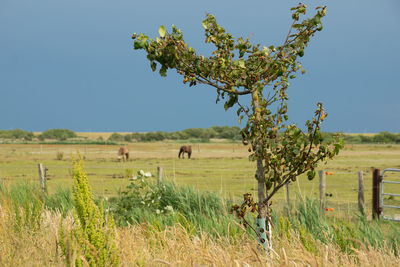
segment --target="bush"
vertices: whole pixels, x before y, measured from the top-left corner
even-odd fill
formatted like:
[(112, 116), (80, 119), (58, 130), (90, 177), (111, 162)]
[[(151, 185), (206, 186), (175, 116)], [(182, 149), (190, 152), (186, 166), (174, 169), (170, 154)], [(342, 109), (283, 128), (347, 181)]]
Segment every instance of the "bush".
[(386, 132), (381, 132), (373, 137), (373, 142), (380, 143), (396, 143), (397, 140), (399, 135), (397, 134), (393, 134), (389, 132), (385, 131)]
[(216, 133), (215, 138), (235, 140), (241, 140), (240, 129), (239, 127), (235, 127), (221, 126), (223, 127), (217, 126), (213, 126), (211, 129)]
[(125, 140), (123, 135), (122, 135), (118, 133), (114, 133), (107, 139), (110, 141), (112, 141), (121, 142)]
[(162, 229), (166, 226), (171, 226), (178, 223), (187, 229), (189, 233), (193, 234), (202, 230), (208, 232), (213, 235), (230, 236), (235, 236), (240, 233), (244, 233), (236, 226), (232, 226), (233, 216), (228, 213), (226, 207), (221, 199), (215, 193), (195, 191), (189, 187), (181, 187), (169, 182), (158, 183), (152, 178), (150, 173), (139, 171), (136, 176), (131, 179), (131, 184), (121, 191), (116, 199), (114, 199), (111, 207), (115, 217), (116, 223), (121, 226), (137, 223), (150, 223), (158, 229)]
[(7, 139), (22, 139), (27, 141), (31, 141), (34, 137), (34, 135), (32, 132), (28, 132), (20, 129), (16, 129), (12, 130), (0, 130), (0, 138)]
[(164, 134), (160, 131), (156, 132), (151, 132), (145, 133), (143, 137), (142, 136), (142, 141), (161, 141), (165, 139)]
[(67, 129), (50, 129), (45, 131), (39, 136), (39, 140), (52, 139), (58, 140), (60, 141), (64, 141), (71, 138), (75, 138), (76, 137), (76, 133), (71, 130)]
[(123, 136), (124, 137), (124, 141), (128, 142), (132, 142), (132, 135), (128, 134)]

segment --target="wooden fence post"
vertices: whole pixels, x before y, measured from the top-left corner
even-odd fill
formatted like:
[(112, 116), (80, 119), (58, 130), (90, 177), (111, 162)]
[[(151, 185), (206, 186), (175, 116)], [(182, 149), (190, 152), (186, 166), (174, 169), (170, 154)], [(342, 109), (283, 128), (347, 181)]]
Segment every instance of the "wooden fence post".
[(162, 182), (162, 167), (158, 166), (157, 168), (158, 176), (158, 184), (161, 184)]
[(365, 210), (364, 193), (364, 189), (363, 176), (363, 172), (359, 170), (358, 175), (359, 188), (358, 195), (358, 206), (361, 214), (364, 215), (365, 215)]
[(46, 191), (46, 177), (44, 173), (43, 165), (40, 162), (38, 165), (39, 171), (39, 175), (40, 185), (43, 191)]
[(326, 179), (324, 170), (319, 170), (318, 172), (319, 176), (319, 180), (320, 198), (320, 203), (321, 213), (324, 214), (325, 214), (325, 209), (326, 195)]
[(377, 218), (378, 220), (381, 212), (380, 205), (380, 184), (382, 180), (382, 178), (380, 174), (380, 170), (378, 169), (373, 169), (372, 189), (372, 209), (373, 219)]

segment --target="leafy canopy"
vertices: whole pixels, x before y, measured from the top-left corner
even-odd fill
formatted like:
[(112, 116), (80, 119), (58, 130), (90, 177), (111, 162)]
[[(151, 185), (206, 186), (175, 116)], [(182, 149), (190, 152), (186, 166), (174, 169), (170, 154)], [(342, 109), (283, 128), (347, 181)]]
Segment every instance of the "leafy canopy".
[[(159, 27), (159, 37), (152, 39), (142, 33), (138, 35), (133, 33), (134, 49), (140, 49), (145, 51), (153, 71), (159, 70), (160, 76), (166, 76), (168, 69), (174, 69), (183, 76), (183, 82), (192, 86), (199, 84), (205, 84), (215, 87), (217, 92), (217, 102), (223, 99), (225, 110), (236, 106), (239, 120), (247, 119), (246, 124), (242, 130), (243, 144), (250, 144), (251, 160), (262, 161), (262, 172), (265, 177), (265, 182), (267, 193), (264, 203), (267, 204), (271, 197), (286, 183), (303, 173), (307, 173), (309, 179), (313, 179), (318, 162), (336, 156), (343, 145), (338, 137), (329, 143), (324, 142), (319, 128), (327, 115), (320, 102), (312, 119), (307, 121), (305, 131), (288, 122), (287, 89), (289, 85), (289, 80), (295, 78), (298, 71), (305, 72), (297, 58), (304, 56), (304, 50), (313, 35), (323, 28), (321, 20), (326, 14), (326, 7), (317, 7), (315, 16), (300, 21), (300, 16), (306, 14), (306, 5), (301, 4), (291, 9), (293, 22), (283, 44), (279, 46), (263, 46), (250, 43), (250, 38), (235, 38), (219, 25), (213, 15), (208, 14), (202, 24), (205, 31), (205, 42), (215, 45), (215, 50), (209, 57), (199, 54), (184, 41), (182, 33), (176, 26), (172, 26), (172, 32), (167, 32), (164, 26)], [(252, 100), (249, 108), (243, 103), (241, 96), (250, 95)]]

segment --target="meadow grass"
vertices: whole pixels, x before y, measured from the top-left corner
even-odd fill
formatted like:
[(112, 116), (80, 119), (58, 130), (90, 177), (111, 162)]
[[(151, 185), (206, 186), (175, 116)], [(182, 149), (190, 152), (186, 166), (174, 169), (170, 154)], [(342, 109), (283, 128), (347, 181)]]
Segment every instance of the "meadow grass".
[[(72, 184), (72, 172), (71, 155), (79, 151), (85, 157), (85, 165), (90, 183), (96, 196), (112, 197), (116, 195), (119, 189), (130, 184), (126, 175), (141, 169), (152, 172), (155, 176), (158, 165), (163, 167), (164, 180), (173, 181), (181, 185), (188, 185), (199, 190), (215, 192), (223, 197), (239, 200), (244, 192), (256, 193), (255, 163), (248, 160), (247, 147), (237, 143), (192, 143), (193, 152), (192, 159), (177, 159), (180, 143), (158, 142), (156, 143), (129, 143), (131, 161), (127, 162), (117, 162), (117, 153), (119, 146), (109, 145), (39, 145), (35, 144), (17, 145), (0, 145), (0, 178), (7, 183), (11, 184), (24, 179), (38, 181), (38, 172), (37, 163), (43, 163), (48, 169), (48, 189), (51, 194), (58, 188), (70, 188)], [(319, 169), (324, 169), (334, 173), (327, 177), (327, 192), (333, 195), (327, 199), (327, 207), (333, 207), (335, 215), (357, 211), (358, 178), (357, 171), (364, 171), (365, 201), (368, 214), (370, 214), (372, 176), (371, 167), (380, 168), (400, 168), (400, 145), (347, 145), (335, 159), (319, 166)], [(318, 177), (312, 181), (308, 181), (305, 177), (300, 177), (298, 181), (290, 185), (290, 193), (292, 201), (296, 201), (294, 196), (298, 194), (311, 197), (319, 197)], [(273, 199), (274, 205), (285, 206), (285, 190), (281, 190)], [(399, 199), (395, 198), (387, 201), (394, 204), (399, 204)], [(57, 153), (63, 153), (63, 160), (57, 160)], [(399, 192), (396, 187), (386, 189), (395, 192)], [(400, 179), (394, 175), (393, 179)]]
[[(251, 266), (303, 265), (348, 266), (364, 264), (371, 255), (378, 258), (374, 264), (397, 265), (399, 260), (399, 231), (397, 226), (381, 222), (368, 222), (366, 217), (345, 216), (341, 218), (331, 216), (323, 217), (319, 212), (318, 201), (303, 195), (298, 195), (293, 209), (278, 208), (274, 207), (272, 217), (273, 223), (274, 249), (269, 256), (258, 252), (254, 236), (249, 229), (239, 227), (234, 218), (227, 213), (228, 205), (215, 193), (209, 193), (185, 186), (178, 186), (168, 181), (158, 184), (154, 177), (147, 177), (149, 187), (127, 187), (126, 191), (136, 188), (143, 194), (132, 194), (135, 198), (140, 195), (147, 199), (148, 192), (158, 192), (153, 199), (157, 199), (157, 208), (173, 206), (173, 214), (160, 214), (150, 205), (138, 206), (142, 199), (129, 199), (126, 194), (115, 199), (114, 204), (126, 203), (134, 208), (117, 210), (113, 205), (106, 205), (108, 211), (113, 212), (116, 219), (130, 224), (119, 223), (122, 227), (117, 228), (117, 249), (123, 266), (157, 266), (162, 264), (177, 266), (194, 266), (204, 264), (218, 266), (253, 265)], [(20, 181), (7, 184), (3, 181), (0, 185), (0, 232), (3, 238), (0, 244), (0, 263), (4, 265), (64, 265), (66, 259), (60, 249), (60, 227), (50, 226), (47, 220), (59, 222), (61, 216), (65, 217), (62, 231), (71, 232), (73, 221), (67, 207), (71, 203), (70, 192), (59, 188), (52, 194), (45, 194), (34, 181)], [(25, 251), (36, 254), (29, 259), (17, 253)], [(50, 246), (50, 253), (45, 251), (42, 241)], [(132, 181), (146, 184), (145, 180), (133, 179)], [(71, 255), (67, 259), (73, 259), (77, 256)], [(130, 215), (135, 220), (126, 220)]]

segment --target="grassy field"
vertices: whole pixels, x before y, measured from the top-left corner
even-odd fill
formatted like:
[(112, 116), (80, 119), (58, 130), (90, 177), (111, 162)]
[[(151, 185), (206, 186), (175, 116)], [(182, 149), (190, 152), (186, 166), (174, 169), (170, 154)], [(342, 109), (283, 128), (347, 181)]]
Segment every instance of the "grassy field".
[[(385, 221), (374, 221), (355, 217), (357, 207), (358, 171), (363, 170), (366, 193), (366, 203), (369, 215), (371, 203), (371, 168), (399, 168), (400, 145), (355, 145), (346, 147), (337, 158), (319, 168), (334, 173), (327, 177), (327, 192), (334, 195), (328, 199), (328, 207), (334, 207), (334, 212), (329, 212), (327, 217), (320, 216), (318, 200), (299, 201), (289, 216), (277, 208), (273, 213), (273, 249), (269, 255), (258, 252), (254, 237), (232, 220), (225, 207), (225, 202), (220, 202), (224, 209), (207, 216), (213, 201), (209, 200), (200, 205), (200, 194), (192, 193), (188, 199), (186, 193), (182, 194), (179, 203), (185, 203), (186, 210), (174, 208), (177, 213), (151, 216), (142, 222), (116, 228), (116, 243), (121, 266), (366, 266), (399, 266), (399, 241), (390, 242), (398, 238), (398, 224), (390, 224)], [(203, 190), (216, 192), (222, 196), (238, 199), (243, 192), (254, 191), (256, 185), (254, 177), (255, 162), (249, 162), (247, 149), (239, 144), (219, 143), (208, 143), (192, 144), (193, 152), (192, 159), (177, 159), (179, 143), (134, 143), (129, 145), (131, 160), (127, 162), (117, 162), (118, 146), (79, 145), (0, 145), (0, 179), (7, 184), (15, 184), (26, 179), (38, 184), (38, 162), (48, 168), (48, 188), (50, 193), (56, 192), (58, 187), (71, 187), (73, 181), (71, 156), (79, 151), (84, 158), (90, 183), (96, 196), (114, 196), (120, 188), (129, 184), (128, 176), (141, 169), (156, 174), (157, 165), (163, 167), (164, 179)], [(0, 203), (0, 266), (66, 266), (66, 259), (75, 259), (80, 252), (65, 254), (61, 253), (60, 238), (61, 202), (56, 206), (43, 206), (40, 200), (43, 194), (37, 189), (40, 194), (24, 195), (21, 186), (19, 191), (4, 191)], [(318, 178), (312, 181), (302, 177), (290, 186), (291, 201), (296, 202), (295, 194), (318, 198)], [(68, 232), (77, 225), (70, 211), (63, 220), (63, 230)], [(274, 207), (286, 205), (283, 191), (274, 200)], [(166, 199), (178, 196), (179, 190), (174, 189), (160, 199)], [(140, 218), (151, 215), (141, 207), (137, 211)], [(399, 193), (399, 189), (393, 186), (387, 188), (390, 193)], [(172, 225), (160, 225), (168, 219), (175, 218)], [(400, 181), (400, 176), (390, 175), (387, 179)], [(117, 209), (113, 207), (114, 214), (121, 216)], [(390, 202), (400, 204), (395, 198)]]
[[(208, 143), (192, 144), (193, 152), (192, 159), (178, 159), (178, 151), (181, 144), (175, 143), (161, 142), (157, 143), (137, 143), (129, 144), (130, 156), (130, 162), (117, 162), (117, 156), (118, 146), (94, 145), (39, 145), (35, 144), (23, 145), (0, 145), (0, 178), (7, 183), (14, 183), (20, 180), (29, 180), (38, 181), (38, 163), (42, 163), (48, 170), (48, 189), (51, 194), (58, 187), (70, 187), (72, 183), (72, 166), (71, 157), (79, 150), (85, 159), (85, 165), (95, 196), (114, 196), (120, 188), (129, 184), (128, 176), (141, 169), (152, 172), (155, 176), (158, 165), (162, 167), (164, 179), (173, 180), (179, 184), (189, 185), (198, 189), (216, 192), (222, 196), (237, 199), (245, 192), (255, 192), (257, 182), (254, 178), (255, 168), (255, 163), (248, 160), (247, 148), (237, 143)], [(400, 168), (400, 145), (347, 145), (336, 159), (319, 167), (334, 174), (327, 176), (327, 193), (332, 194), (328, 199), (328, 206), (344, 212), (357, 209), (358, 181), (358, 171), (363, 171), (364, 175), (366, 205), (370, 214), (372, 176), (371, 167), (382, 169), (389, 168)], [(306, 177), (301, 177), (298, 182), (290, 184), (290, 194), (292, 201), (296, 199), (295, 195), (319, 197), (318, 177), (312, 181), (308, 181)], [(275, 197), (275, 203), (284, 203), (285, 195), (284, 189)], [(390, 193), (399, 193), (400, 186), (391, 185), (387, 188)], [(390, 174), (389, 178), (396, 181), (400, 181), (400, 175)], [(400, 204), (398, 199), (391, 199), (386, 203)], [(63, 160), (57, 160), (57, 154), (63, 153)]]

